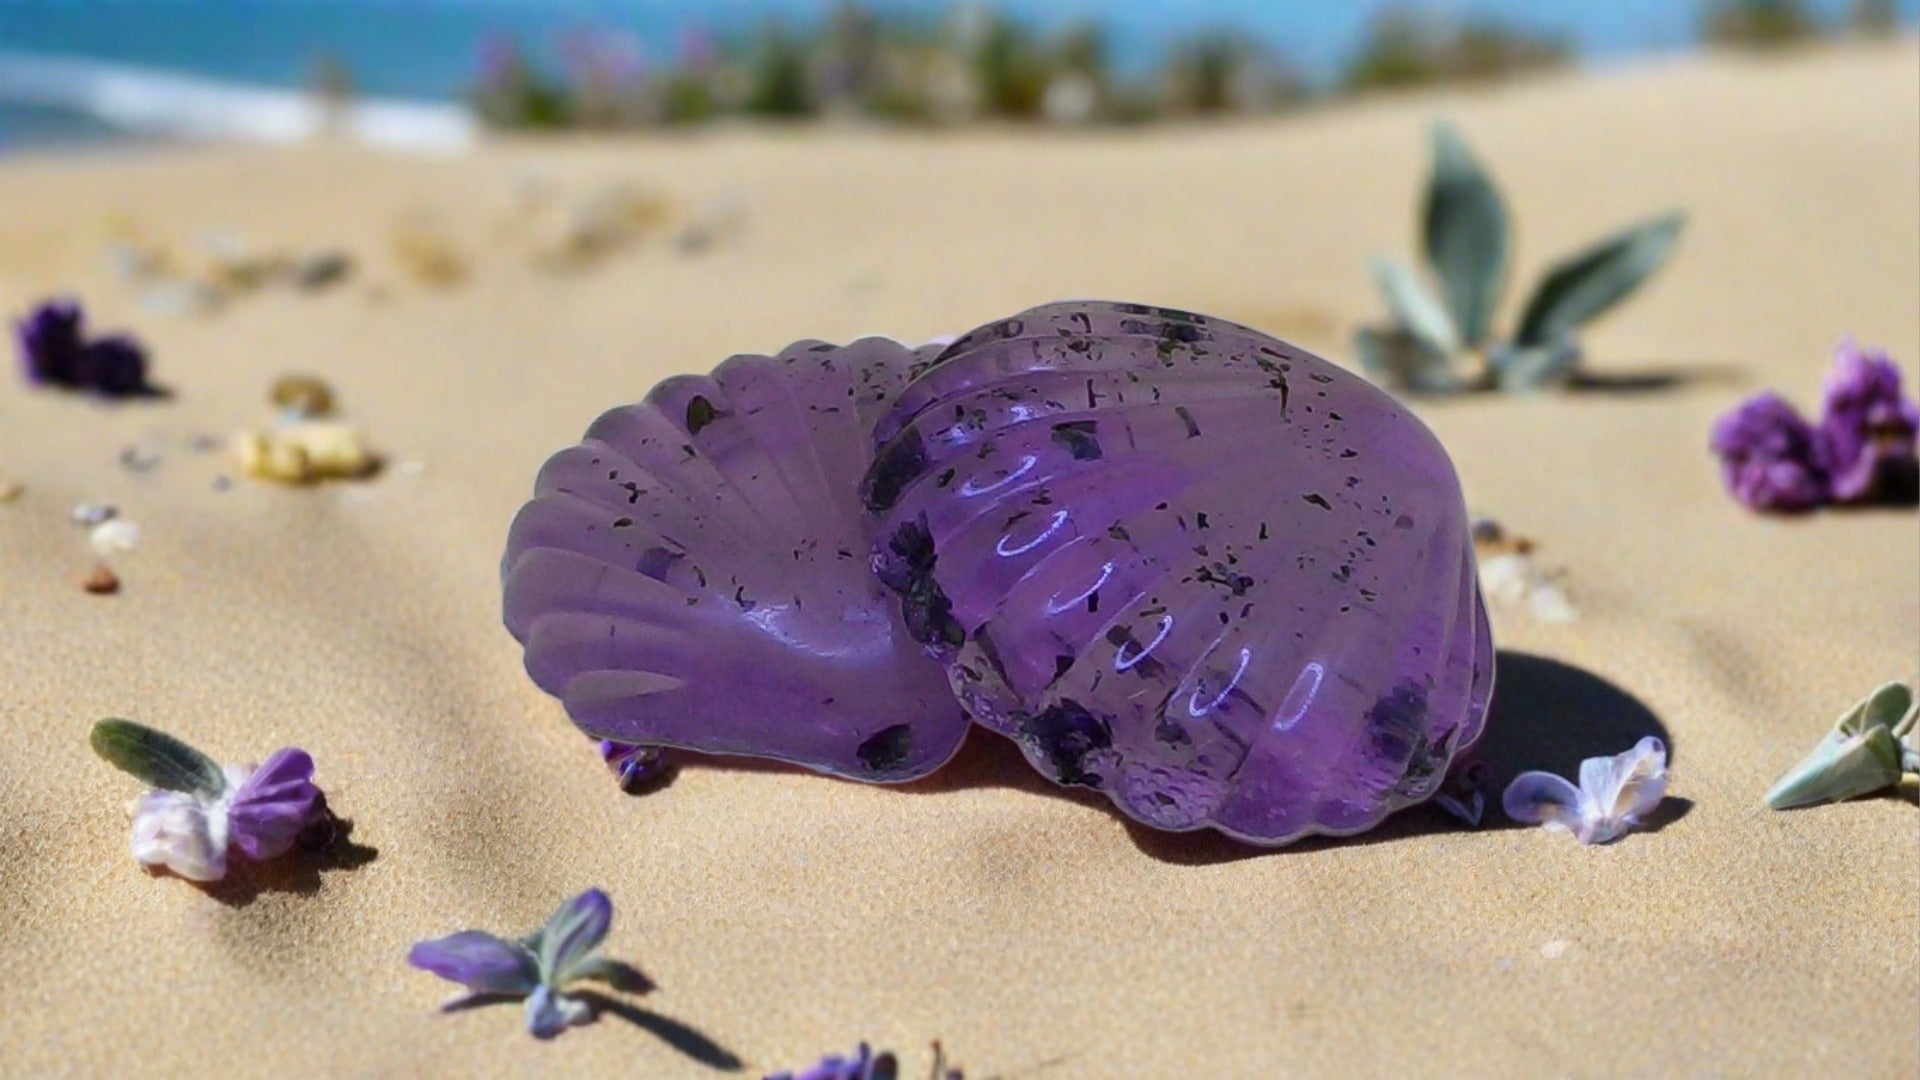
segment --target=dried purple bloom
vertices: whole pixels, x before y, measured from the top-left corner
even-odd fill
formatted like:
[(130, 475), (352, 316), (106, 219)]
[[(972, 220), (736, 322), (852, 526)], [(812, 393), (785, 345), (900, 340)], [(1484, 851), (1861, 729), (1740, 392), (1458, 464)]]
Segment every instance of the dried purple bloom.
[(603, 759), (615, 775), (622, 790), (630, 794), (643, 790), (664, 776), (671, 766), (662, 747), (624, 743), (611, 740), (599, 740), (598, 749)]
[(1827, 377), (1821, 418), (1814, 438), (1815, 458), (1829, 478), (1833, 499), (1844, 503), (1886, 500), (1910, 501), (1914, 497), (1916, 473), (1920, 466), (1916, 459), (1916, 431), (1920, 429), (1920, 406), (1902, 394), (1900, 371), (1883, 352), (1860, 349), (1849, 338), (1836, 351), (1833, 370)]
[(1581, 763), (1579, 788), (1556, 774), (1535, 771), (1520, 774), (1503, 794), (1503, 809), (1512, 820), (1570, 833), (1582, 844), (1603, 844), (1636, 827), (1664, 800), (1667, 783), (1666, 749), (1662, 740), (1649, 735), (1618, 756), (1589, 758)]
[(1815, 508), (1827, 500), (1826, 476), (1816, 460), (1813, 430), (1789, 402), (1769, 390), (1751, 398), (1715, 422), (1710, 442), (1711, 449), (1720, 457), (1723, 481), (1728, 491), (1743, 504), (1756, 511), (1799, 512)]
[(523, 940), (511, 941), (474, 929), (414, 945), (408, 955), (409, 964), (465, 986), (470, 994), (448, 1003), (448, 1009), (464, 1006), (474, 997), (501, 996), (525, 999), (529, 1031), (538, 1038), (548, 1039), (593, 1017), (589, 1002), (564, 993), (571, 983), (591, 979), (618, 986), (629, 978), (626, 967), (597, 955), (610, 926), (613, 911), (608, 896), (600, 889), (590, 889), (562, 903), (542, 928)]
[(43, 303), (16, 322), (16, 337), (26, 376), (30, 382), (95, 393), (108, 397), (128, 397), (149, 393), (146, 351), (127, 335), (111, 335), (89, 342), (84, 338), (84, 314), (75, 300), (56, 300)]
[(232, 796), (228, 808), (230, 842), (249, 858), (260, 862), (280, 856), (293, 847), (300, 835), (327, 816), (323, 794), (312, 782), (314, 763), (307, 751), (289, 747), (274, 752), (240, 784)]
[(75, 367), (76, 383), (80, 388), (93, 390), (106, 397), (124, 397), (137, 396), (148, 392), (147, 372), (148, 362), (144, 348), (129, 335), (116, 334), (89, 343), (83, 350)]
[(829, 1055), (812, 1067), (796, 1072), (784, 1072), (767, 1075), (764, 1080), (893, 1080), (898, 1074), (897, 1058), (889, 1052), (883, 1052), (876, 1057), (868, 1044), (861, 1042), (853, 1056)]
[(286, 853), (304, 833), (333, 821), (321, 791), (310, 781), (315, 767), (307, 752), (291, 747), (274, 752), (263, 766), (230, 765), (223, 768), (192, 747), (161, 732), (125, 720), (109, 719), (95, 724), (90, 741), (97, 755), (156, 788), (133, 804), (132, 854), (145, 866), (162, 866), (187, 879), (206, 883), (224, 878), (230, 846), (254, 861), (266, 861)]
[(44, 301), (15, 323), (16, 339), (26, 378), (33, 384), (72, 386), (74, 367), (83, 347), (84, 316), (77, 302), (69, 299)]

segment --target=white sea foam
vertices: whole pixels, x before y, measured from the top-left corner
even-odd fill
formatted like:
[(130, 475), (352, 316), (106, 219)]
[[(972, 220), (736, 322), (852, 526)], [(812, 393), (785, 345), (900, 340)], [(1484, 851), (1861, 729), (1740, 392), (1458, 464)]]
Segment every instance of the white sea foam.
[(312, 94), (295, 90), (230, 83), (163, 70), (57, 56), (0, 52), (0, 102), (54, 107), (82, 113), (119, 128), (186, 139), (298, 142), (331, 130), (370, 144), (415, 151), (454, 152), (469, 146), (477, 136), (476, 122), (464, 108), (453, 104), (356, 98), (336, 114)]

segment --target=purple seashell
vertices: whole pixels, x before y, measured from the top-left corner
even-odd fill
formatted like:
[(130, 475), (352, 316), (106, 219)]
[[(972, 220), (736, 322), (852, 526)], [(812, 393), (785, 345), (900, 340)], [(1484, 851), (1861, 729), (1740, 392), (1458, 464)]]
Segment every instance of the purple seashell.
[(311, 782), (315, 764), (307, 751), (286, 747), (273, 754), (240, 785), (230, 804), (228, 813), (230, 842), (253, 861), (264, 861), (280, 856), (292, 848), (303, 833), (329, 814), (321, 790)]
[(506, 625), (527, 647), (527, 670), (590, 735), (615, 742), (772, 757), (863, 780), (905, 780), (936, 769), (965, 737), (966, 715), (1018, 742), (1037, 769), (1062, 784), (1098, 787), (1129, 815), (1163, 830), (1214, 828), (1257, 844), (1360, 831), (1429, 796), (1483, 728), (1495, 663), (1459, 484), (1444, 449), (1402, 406), (1361, 379), (1284, 343), (1235, 324), (1166, 309), (1092, 302), (1051, 304), (918, 351), (878, 338), (843, 347), (801, 342), (775, 358), (735, 357), (708, 378), (671, 378), (637, 405), (603, 415), (582, 443), (552, 458), (511, 530), (504, 564)]
[(801, 341), (776, 356), (735, 356), (708, 377), (677, 376), (655, 387), (644, 403), (607, 412), (591, 426), (584, 441), (555, 455), (540, 472), (535, 497), (514, 520), (503, 564), (506, 626), (526, 647), (526, 667), (536, 683), (561, 699), (575, 723), (594, 737), (630, 744), (677, 746), (701, 752), (772, 757), (847, 777), (896, 782), (928, 773), (951, 757), (969, 728), (940, 668), (907, 634), (894, 599), (868, 570), (869, 539), (856, 488), (870, 460), (868, 432), (875, 417), (904, 387), (916, 354), (896, 342), (874, 337), (844, 347)]
[(1884, 498), (1899, 501), (1911, 500), (1916, 468), (1916, 431), (1920, 431), (1920, 407), (1902, 393), (1900, 371), (1883, 352), (1860, 349), (1850, 339), (1837, 348), (1833, 370), (1827, 378), (1821, 419), (1813, 437), (1814, 457), (1830, 479), (1831, 494), (1838, 502), (1862, 502)]
[(1709, 446), (1720, 459), (1723, 482), (1729, 493), (1752, 510), (1789, 513), (1808, 511), (1827, 501), (1827, 480), (1816, 459), (1813, 430), (1787, 400), (1770, 391), (1753, 396), (1715, 422)]
[(1252, 843), (1279, 844), (1313, 833), (1353, 834), (1434, 793), (1453, 758), (1481, 735), (1495, 664), (1458, 480), (1443, 447), (1401, 404), (1344, 370), (1256, 331), (1200, 315), (1135, 305), (1072, 301), (1043, 306), (961, 336), (907, 389), (875, 430), (882, 447), (862, 489), (877, 522), (875, 572), (900, 595), (907, 627), (949, 666), (954, 688), (975, 720), (1017, 741), (1035, 767), (1061, 784), (1097, 787), (1133, 818), (1169, 831), (1212, 827)]

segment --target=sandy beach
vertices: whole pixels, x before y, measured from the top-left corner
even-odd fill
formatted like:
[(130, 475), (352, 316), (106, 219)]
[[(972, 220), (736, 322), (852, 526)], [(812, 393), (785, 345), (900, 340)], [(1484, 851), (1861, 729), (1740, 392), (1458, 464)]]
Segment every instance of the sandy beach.
[[(1920, 860), (1914, 793), (1778, 814), (1760, 796), (1846, 706), (1883, 680), (1913, 678), (1920, 635), (1920, 521), (1911, 509), (1761, 519), (1723, 495), (1705, 444), (1713, 417), (1763, 387), (1811, 403), (1842, 335), (1887, 348), (1911, 381), (1920, 350), (1920, 44), (1911, 38), (1768, 59), (1703, 56), (1483, 91), (1395, 97), (1252, 124), (1101, 134), (718, 130), (688, 137), (503, 142), (457, 158), (411, 158), (340, 146), (101, 152), (0, 162), (0, 308), (12, 315), (54, 290), (85, 296), (94, 323), (140, 334), (172, 399), (111, 407), (0, 382), (0, 473), (26, 486), (0, 518), (0, 948), (14, 974), (0, 1025), (0, 1072), (27, 1075), (502, 1075), (755, 1076), (868, 1041), (900, 1050), (913, 1076), (937, 1037), (970, 1077), (1911, 1075), (1920, 1070)], [(1421, 807), (1362, 837), (1264, 852), (1207, 834), (1157, 835), (1041, 780), (1006, 742), (980, 731), (944, 771), (904, 788), (870, 787), (760, 764), (690, 764), (661, 792), (625, 797), (500, 627), (499, 561), (508, 525), (545, 457), (661, 378), (802, 338), (927, 340), (1066, 295), (1149, 301), (1243, 321), (1349, 365), (1353, 328), (1380, 315), (1365, 258), (1411, 254), (1430, 121), (1451, 116), (1499, 178), (1519, 226), (1516, 295), (1550, 257), (1668, 206), (1691, 215), (1674, 264), (1586, 342), (1610, 390), (1416, 404), (1453, 454), (1472, 507), (1535, 539), (1582, 614), (1564, 625), (1496, 607), (1500, 682), (1484, 753), (1504, 780), (1661, 736), (1673, 748), (1671, 798), (1658, 828), (1601, 848), (1506, 823), (1463, 832)], [(90, 724), (130, 716), (233, 762), (305, 746), (352, 843), (334, 859), (245, 871), (210, 889), (145, 874), (129, 856), (125, 806), (138, 787), (88, 752)], [(618, 908), (608, 948), (658, 983), (626, 1013), (538, 1044), (511, 1006), (439, 1015), (452, 987), (405, 965), (411, 943), (468, 927), (530, 931), (560, 899), (595, 884)], [(262, 243), (349, 251), (354, 277), (324, 292), (264, 291), (202, 318), (151, 313), (104, 263), (102, 245), (127, 225), (174, 245), (217, 227)], [(189, 440), (268, 422), (267, 384), (287, 370), (322, 374), (392, 464), (375, 480), (295, 491), (248, 480)], [(577, 193), (616, 180), (660, 191), (680, 219), (737, 206), (739, 226), (691, 255), (660, 230), (582, 270), (533, 267), (498, 230), (529, 182)], [(115, 597), (86, 595), (72, 580), (93, 561), (68, 510), (104, 499), (146, 530)], [(396, 219), (429, 213), (471, 264), (464, 282), (435, 289), (404, 274), (386, 242)], [(162, 447), (160, 465), (136, 474), (117, 463), (123, 446)]]

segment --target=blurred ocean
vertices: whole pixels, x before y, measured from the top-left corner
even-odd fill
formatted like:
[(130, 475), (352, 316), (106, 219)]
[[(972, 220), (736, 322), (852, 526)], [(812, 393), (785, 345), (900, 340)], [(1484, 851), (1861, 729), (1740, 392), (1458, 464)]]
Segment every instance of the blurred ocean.
[[(830, 0), (0, 0), (0, 148), (88, 141), (140, 133), (175, 135), (223, 134), (247, 138), (293, 137), (312, 123), (296, 95), (323, 54), (345, 62), (360, 94), (388, 101), (393, 108), (370, 121), (392, 138), (453, 138), (464, 122), (453, 107), (471, 77), (480, 43), (499, 33), (515, 35), (539, 52), (568, 30), (625, 31), (656, 61), (668, 62), (682, 30), (699, 26), (724, 35), (774, 18), (796, 26), (816, 20), (833, 7)], [(1565, 35), (1591, 60), (1686, 47), (1693, 39), (1699, 7), (1693, 0), (1217, 0), (1001, 0), (996, 5), (1043, 28), (1092, 17), (1108, 28), (1117, 63), (1123, 67), (1148, 65), (1162, 46), (1186, 31), (1225, 27), (1272, 45), (1311, 77), (1331, 76), (1358, 45), (1368, 20), (1385, 7), (1409, 7), (1446, 16), (1485, 14)], [(870, 6), (929, 16), (953, 7), (942, 0), (883, 0)], [(1811, 7), (1830, 16), (1845, 10), (1851, 0), (1812, 0)], [(1899, 0), (1903, 20), (1920, 20), (1920, 0)]]

